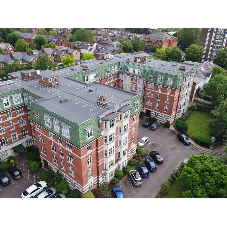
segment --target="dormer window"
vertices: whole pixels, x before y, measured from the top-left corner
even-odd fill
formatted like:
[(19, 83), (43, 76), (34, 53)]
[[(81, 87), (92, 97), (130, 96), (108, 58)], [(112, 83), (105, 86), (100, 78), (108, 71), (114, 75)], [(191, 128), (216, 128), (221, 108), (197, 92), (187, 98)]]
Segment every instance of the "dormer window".
[(10, 97), (5, 97), (3, 98), (2, 99), (2, 100), (4, 108), (7, 108), (11, 106), (11, 104), (9, 98)]

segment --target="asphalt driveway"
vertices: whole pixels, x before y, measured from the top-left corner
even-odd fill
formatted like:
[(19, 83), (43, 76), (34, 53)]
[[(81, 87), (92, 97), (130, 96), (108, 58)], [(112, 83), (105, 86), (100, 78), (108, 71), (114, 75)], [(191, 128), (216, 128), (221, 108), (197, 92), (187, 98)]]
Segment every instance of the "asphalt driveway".
[(143, 136), (147, 136), (149, 139), (149, 144), (145, 145), (144, 150), (150, 153), (150, 151), (157, 151), (161, 154), (164, 159), (164, 163), (157, 166), (157, 171), (150, 174), (150, 178), (143, 178), (143, 184), (141, 187), (137, 187), (133, 186), (128, 176), (122, 181), (120, 185), (123, 191), (126, 198), (152, 198), (156, 193), (159, 189), (161, 184), (164, 183), (169, 176), (179, 163), (184, 159), (188, 158), (192, 155), (201, 153), (200, 151), (191, 146), (186, 146), (176, 139), (177, 134), (169, 129), (161, 126), (156, 131), (152, 131), (148, 128), (142, 127), (142, 121), (140, 121), (138, 132), (138, 142)]

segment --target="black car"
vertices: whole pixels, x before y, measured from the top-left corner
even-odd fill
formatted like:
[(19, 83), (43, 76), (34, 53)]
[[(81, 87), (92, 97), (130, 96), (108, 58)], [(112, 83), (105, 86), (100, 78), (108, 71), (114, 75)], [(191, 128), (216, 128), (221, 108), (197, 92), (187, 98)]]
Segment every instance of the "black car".
[(155, 122), (151, 124), (150, 129), (154, 131), (156, 131), (158, 127), (159, 128), (160, 127), (160, 123), (156, 122)]
[(148, 120), (143, 123), (143, 127), (148, 128), (153, 122), (149, 120)]
[(163, 163), (164, 160), (160, 154), (156, 151), (152, 151), (151, 150), (150, 155), (155, 162), (159, 164)]
[(149, 171), (154, 172), (158, 169), (157, 168), (154, 162), (151, 158), (146, 158), (145, 160), (145, 164), (149, 170)]
[(14, 179), (18, 179), (22, 178), (22, 173), (18, 170), (16, 166), (11, 166), (13, 167), (9, 168), (8, 172), (11, 174)]
[(11, 183), (11, 181), (8, 177), (4, 172), (0, 172), (0, 184), (1, 182), (2, 186), (5, 186)]
[(191, 143), (191, 142), (187, 136), (182, 133), (180, 133), (177, 135), (177, 139), (182, 142), (182, 143), (186, 145), (190, 145)]

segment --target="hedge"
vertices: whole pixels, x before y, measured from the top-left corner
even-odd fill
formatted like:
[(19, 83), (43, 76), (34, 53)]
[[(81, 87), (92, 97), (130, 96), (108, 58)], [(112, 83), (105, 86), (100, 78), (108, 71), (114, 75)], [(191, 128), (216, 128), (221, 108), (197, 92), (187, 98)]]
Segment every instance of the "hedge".
[(185, 133), (188, 129), (188, 127), (186, 123), (180, 120), (178, 120), (174, 126), (179, 132)]
[(170, 128), (170, 122), (168, 121), (164, 123), (164, 127), (169, 128)]
[(149, 120), (153, 122), (157, 122), (157, 119), (155, 117), (151, 117), (150, 115)]
[(0, 164), (0, 171), (4, 171), (3, 172), (9, 169), (10, 167), (10, 163), (7, 161), (2, 161)]
[(103, 194), (102, 190), (98, 189), (93, 189), (90, 191), (94, 194), (95, 198), (103, 198)]
[(189, 117), (193, 111), (194, 110), (188, 110), (187, 113), (186, 113), (179, 119), (182, 121), (186, 121)]
[(52, 178), (52, 174), (48, 171), (45, 171), (40, 174), (40, 179), (48, 183)]
[(188, 107), (188, 110), (195, 110), (195, 105), (192, 105)]
[(29, 166), (32, 172), (35, 173), (39, 171), (39, 166), (40, 166), (39, 162), (35, 161), (34, 161), (30, 163)]
[(119, 179), (115, 177), (114, 177), (111, 182), (114, 184), (115, 184), (119, 183)]
[(203, 110), (210, 110), (214, 109), (211, 107), (198, 104), (194, 105), (198, 108), (196, 109)]
[(201, 137), (202, 136), (196, 136), (195, 138), (195, 142), (200, 145), (204, 147), (210, 148), (209, 147), (212, 143), (209, 139)]
[(68, 198), (81, 198), (81, 192), (77, 189), (73, 189), (67, 197)]
[(115, 177), (119, 179), (122, 177), (123, 177), (123, 172), (120, 170), (115, 170)]

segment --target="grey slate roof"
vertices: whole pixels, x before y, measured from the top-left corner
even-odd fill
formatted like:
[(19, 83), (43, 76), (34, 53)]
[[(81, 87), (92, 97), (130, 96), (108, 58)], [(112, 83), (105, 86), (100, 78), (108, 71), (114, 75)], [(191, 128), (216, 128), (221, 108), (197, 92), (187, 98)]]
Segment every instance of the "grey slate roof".
[(0, 54), (0, 61), (1, 63), (12, 64), (13, 62), (13, 61), (10, 56), (11, 55), (6, 55)]
[(32, 60), (33, 58), (33, 56), (30, 56), (24, 53), (18, 52), (15, 52), (11, 53), (14, 59), (20, 60), (24, 60), (28, 62)]
[(125, 112), (131, 109), (132, 107), (129, 105), (127, 105), (118, 110), (118, 112)]
[(8, 43), (0, 43), (0, 49), (1, 47), (4, 51), (5, 50), (11, 45)]
[(108, 121), (112, 120), (118, 116), (119, 115), (115, 112), (111, 113), (103, 118), (102, 117), (102, 121)]

